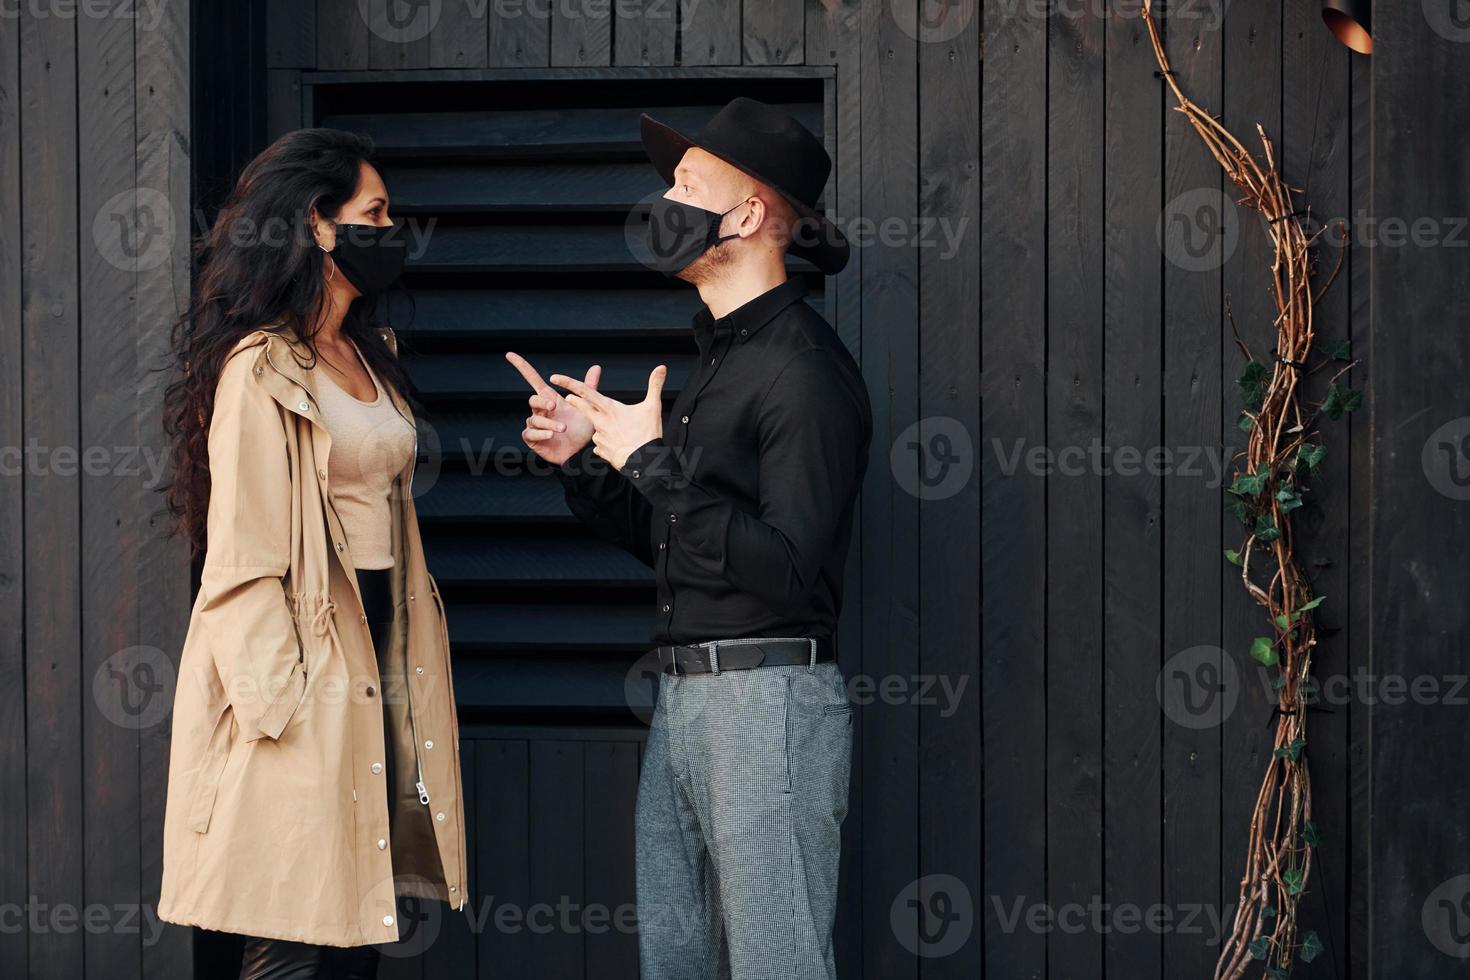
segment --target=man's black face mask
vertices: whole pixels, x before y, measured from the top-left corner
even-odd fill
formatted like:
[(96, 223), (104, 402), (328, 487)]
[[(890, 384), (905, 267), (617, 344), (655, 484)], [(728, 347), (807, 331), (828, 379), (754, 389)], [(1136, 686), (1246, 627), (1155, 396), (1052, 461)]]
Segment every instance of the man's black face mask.
[(651, 206), (646, 232), (652, 267), (670, 277), (675, 276), (712, 247), (739, 236), (735, 234), (720, 236), (719, 231), (723, 217), (745, 202), (746, 198), (725, 211), (718, 213), (660, 196)]

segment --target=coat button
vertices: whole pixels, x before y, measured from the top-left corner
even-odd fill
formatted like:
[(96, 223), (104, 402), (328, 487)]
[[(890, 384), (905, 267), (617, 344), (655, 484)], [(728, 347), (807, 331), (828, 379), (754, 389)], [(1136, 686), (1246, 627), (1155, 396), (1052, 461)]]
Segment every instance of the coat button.
[(420, 675), (424, 673), (424, 668), (421, 666), (416, 667), (416, 673)]
[(383, 917), (383, 925), (386, 927), (392, 927), (394, 923), (394, 917), (391, 915), (387, 915)]
[(682, 418), (682, 423), (687, 424), (690, 422), (690, 416), (685, 414)]
[(640, 477), (640, 471), (635, 468), (632, 472), (632, 477), (636, 479)]
[(386, 849), (387, 845), (386, 840), (379, 838), (376, 843), (379, 850)]
[(339, 552), (344, 549), (344, 544), (341, 542), (336, 542), (336, 547)]
[(436, 820), (442, 823), (445, 819), (445, 813), (442, 811), (436, 813)]
[(376, 763), (371, 764), (370, 769), (373, 774), (380, 774), (383, 768), (380, 763), (374, 762)]
[(321, 479), (325, 480), (327, 476), (325, 469), (319, 469), (319, 475)]
[(408, 597), (410, 601), (412, 601), (416, 598), (414, 594), (410, 594)]
[(263, 374), (264, 368), (258, 365), (255, 369), (255, 374), (259, 375)]
[(298, 406), (299, 410), (304, 411), (309, 411), (309, 403), (303, 399)]
[(432, 740), (425, 740), (425, 749), (432, 749), (434, 744)]
[(370, 698), (374, 696), (375, 692), (375, 688), (369, 684), (366, 689), (366, 695)]
[(667, 604), (662, 606), (662, 611), (666, 613), (671, 610), (671, 606)]
[(367, 618), (365, 614), (361, 614), (360, 617), (360, 622), (365, 624), (367, 622)]

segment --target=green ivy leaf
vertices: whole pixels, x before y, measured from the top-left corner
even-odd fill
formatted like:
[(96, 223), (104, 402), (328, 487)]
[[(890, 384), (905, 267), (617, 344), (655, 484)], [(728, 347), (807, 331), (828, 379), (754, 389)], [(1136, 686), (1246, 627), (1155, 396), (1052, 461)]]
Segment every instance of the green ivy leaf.
[(1255, 424), (1255, 420), (1249, 413), (1242, 413), (1237, 420), (1237, 427), (1241, 432), (1249, 433), (1253, 428)]
[(1266, 487), (1269, 476), (1269, 471), (1262, 471), (1257, 473), (1243, 474), (1237, 474), (1234, 481), (1233, 488), (1239, 494), (1253, 497), (1259, 495)]
[(1276, 916), (1276, 911), (1274, 906), (1268, 904), (1263, 906), (1260, 914), (1263, 921), (1268, 921)]
[(1228, 487), (1226, 491), (1225, 509), (1244, 524), (1249, 524), (1249, 507), (1245, 499), (1241, 497)]
[(1297, 612), (1298, 614), (1315, 609), (1325, 600), (1326, 596), (1318, 596), (1301, 607)]
[(1280, 503), (1283, 513), (1288, 513), (1301, 506), (1303, 502), (1300, 494), (1288, 488), (1284, 488), (1276, 494), (1276, 500)]
[(1304, 888), (1305, 881), (1302, 869), (1298, 868), (1289, 868), (1284, 871), (1282, 875), (1283, 881), (1288, 885), (1288, 893), (1293, 896), (1300, 895)]
[(1269, 953), (1271, 944), (1269, 936), (1262, 935), (1256, 937), (1249, 943), (1247, 948), (1253, 959), (1260, 960), (1264, 960)]
[(1238, 551), (1231, 549), (1225, 549), (1224, 554), (1229, 562), (1237, 566), (1243, 566), (1243, 559), (1241, 555)]
[(1241, 376), (1236, 379), (1236, 383), (1240, 386), (1245, 404), (1251, 408), (1258, 407), (1263, 400), (1269, 378), (1269, 374), (1265, 366), (1260, 362), (1251, 359), (1246, 366)]
[(1303, 938), (1300, 951), (1301, 959), (1305, 962), (1311, 962), (1326, 950), (1315, 931), (1308, 931)]
[(1302, 836), (1305, 843), (1311, 847), (1316, 847), (1322, 842), (1322, 837), (1318, 825), (1313, 821), (1308, 820), (1304, 823), (1302, 831)]
[(1306, 743), (1304, 739), (1298, 737), (1292, 741), (1289, 745), (1276, 749), (1273, 754), (1277, 758), (1287, 758), (1297, 762)]
[(1345, 338), (1321, 341), (1321, 348), (1328, 356), (1336, 360), (1345, 361), (1351, 360), (1351, 341)]
[(1289, 980), (1290, 974), (1289, 970), (1281, 967), (1267, 967), (1265, 974), (1273, 980)]
[(1322, 404), (1322, 409), (1334, 420), (1340, 419), (1343, 414), (1352, 411), (1360, 407), (1362, 400), (1362, 392), (1333, 383), (1329, 388)]
[(1255, 533), (1257, 540), (1263, 543), (1267, 543), (1277, 540), (1282, 535), (1269, 514), (1260, 514), (1257, 520), (1255, 528)]
[(1300, 448), (1297, 455), (1297, 465), (1299, 469), (1303, 468), (1314, 471), (1319, 467), (1326, 454), (1327, 450), (1325, 445), (1311, 444), (1303, 444)]
[(1277, 657), (1272, 640), (1267, 637), (1255, 637), (1250, 650), (1251, 657), (1265, 666), (1271, 666), (1277, 663)]

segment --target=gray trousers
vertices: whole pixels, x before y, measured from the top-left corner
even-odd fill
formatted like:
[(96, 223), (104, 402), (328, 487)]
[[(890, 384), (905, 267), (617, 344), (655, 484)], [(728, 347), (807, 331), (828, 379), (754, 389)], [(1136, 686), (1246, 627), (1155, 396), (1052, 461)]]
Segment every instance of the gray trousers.
[(636, 812), (637, 899), (642, 980), (835, 980), (831, 937), (837, 891), (841, 823), (848, 809), (853, 707), (836, 663), (807, 666), (773, 666), (682, 676), (662, 675), (639, 784)]

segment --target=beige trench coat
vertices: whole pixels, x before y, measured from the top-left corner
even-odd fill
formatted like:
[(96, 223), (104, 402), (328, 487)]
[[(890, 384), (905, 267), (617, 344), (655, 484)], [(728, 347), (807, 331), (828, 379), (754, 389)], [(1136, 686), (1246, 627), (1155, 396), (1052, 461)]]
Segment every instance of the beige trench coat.
[[(392, 501), (394, 615), (386, 676), (380, 676), (346, 538), (328, 496), (330, 438), (318, 415), (314, 371), (301, 366), (307, 350), (274, 330), (258, 329), (241, 339), (222, 369), (208, 439), (211, 479), (205, 563), (181, 658), (173, 712), (159, 917), (168, 922), (339, 947), (391, 942), (400, 938), (395, 894), (440, 899), (459, 909), (468, 899), (458, 728), (442, 599), (425, 562), (411, 488), (413, 461), (397, 476)], [(384, 737), (392, 739), (394, 818), (390, 842)], [(412, 422), (411, 408), (395, 391), (394, 404)], [(396, 355), (393, 331), (378, 328)], [(385, 732), (383, 701), (393, 713)]]

